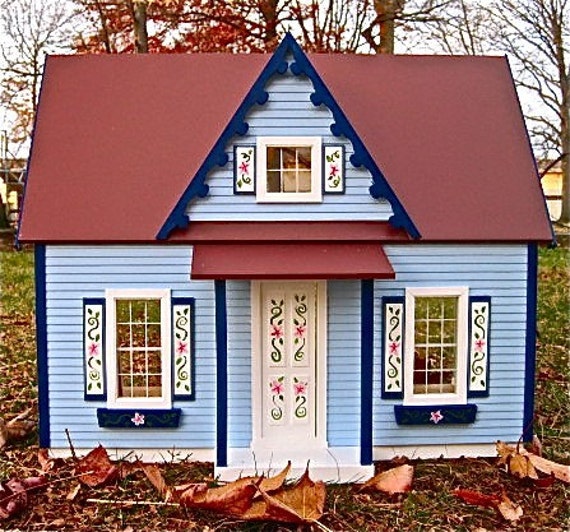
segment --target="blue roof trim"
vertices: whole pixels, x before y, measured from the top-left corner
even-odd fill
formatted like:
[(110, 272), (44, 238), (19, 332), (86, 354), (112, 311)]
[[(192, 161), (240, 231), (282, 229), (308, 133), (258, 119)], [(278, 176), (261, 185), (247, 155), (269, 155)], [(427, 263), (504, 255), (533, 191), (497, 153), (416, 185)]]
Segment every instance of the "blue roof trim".
[(333, 135), (337, 137), (343, 136), (350, 140), (354, 148), (354, 152), (350, 159), (352, 165), (356, 167), (364, 166), (371, 172), (373, 183), (369, 189), (372, 197), (376, 199), (382, 197), (389, 201), (394, 212), (389, 221), (392, 226), (405, 229), (412, 238), (417, 239), (422, 237), (420, 233), (393, 190), (340, 107), (324, 83), (306, 55), (296, 41), (288, 33), (282, 44), (289, 39), (290, 50), (295, 60), (290, 66), (291, 72), (295, 75), (305, 74), (312, 82), (315, 91), (310, 98), (314, 106), (324, 105), (329, 108), (335, 121), (330, 128)]
[(208, 173), (216, 166), (225, 166), (228, 161), (228, 156), (225, 151), (226, 146), (233, 136), (238, 135), (242, 136), (247, 133), (249, 126), (245, 119), (250, 108), (255, 105), (264, 105), (270, 96), (265, 89), (265, 85), (274, 74), (285, 74), (288, 68), (286, 57), (291, 47), (291, 42), (295, 42), (291, 36), (287, 34), (266, 65), (219, 138), (207, 157), (167, 218), (157, 235), (157, 240), (166, 239), (174, 229), (179, 228), (183, 229), (187, 227), (190, 221), (188, 216), (185, 212), (186, 207), (191, 200), (197, 197), (204, 197), (208, 195), (209, 187), (205, 182)]

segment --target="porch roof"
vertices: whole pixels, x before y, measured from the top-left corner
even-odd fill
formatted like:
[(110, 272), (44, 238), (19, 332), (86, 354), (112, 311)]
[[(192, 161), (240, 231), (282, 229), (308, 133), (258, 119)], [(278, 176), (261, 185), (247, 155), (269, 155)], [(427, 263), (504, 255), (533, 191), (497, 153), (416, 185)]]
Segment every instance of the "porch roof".
[(371, 279), (395, 279), (395, 273), (381, 245), (374, 243), (311, 243), (288, 242), (267, 244), (198, 244), (194, 246), (191, 273), (193, 279)]

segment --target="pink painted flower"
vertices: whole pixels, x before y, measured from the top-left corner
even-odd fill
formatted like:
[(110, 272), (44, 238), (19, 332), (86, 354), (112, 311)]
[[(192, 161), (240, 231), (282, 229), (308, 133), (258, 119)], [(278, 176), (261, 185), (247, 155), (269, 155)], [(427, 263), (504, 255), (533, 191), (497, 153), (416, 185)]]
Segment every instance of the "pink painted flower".
[(188, 346), (187, 342), (179, 341), (177, 344), (176, 350), (179, 355), (180, 353), (180, 355), (188, 352)]
[(434, 424), (438, 424), (444, 417), (441, 413), (440, 409), (439, 411), (438, 409), (437, 411), (431, 412), (430, 419), (429, 421), (433, 422)]
[(133, 418), (131, 418), (132, 423), (136, 426), (144, 425), (145, 421), (145, 419), (144, 415), (140, 414), (137, 412), (136, 411)]
[(273, 331), (272, 329), (271, 336), (278, 339), (282, 337), (283, 335), (283, 331), (281, 327), (274, 325), (272, 325)]
[(305, 382), (296, 382), (294, 385), (294, 392), (295, 396), (297, 396), (302, 395), (306, 393), (307, 383)]
[(283, 391), (283, 383), (278, 381), (279, 380), (274, 380), (270, 383), (271, 391), (272, 393), (277, 394), (281, 394)]
[(329, 173), (330, 177), (333, 177), (337, 175), (339, 171), (339, 169), (337, 165), (333, 164), (330, 166)]
[(249, 170), (249, 163), (248, 163), (244, 161), (240, 164), (239, 168), (240, 172), (247, 174)]
[(392, 342), (389, 346), (389, 352), (390, 354), (394, 354), (398, 352), (399, 351), (400, 343), (398, 342)]
[(295, 327), (295, 336), (299, 338), (303, 338), (306, 330), (305, 326), (299, 325)]
[(98, 348), (99, 350), (99, 346), (97, 343), (93, 342), (88, 346), (89, 355), (98, 355), (99, 353)]
[(475, 341), (475, 351), (479, 352), (483, 352), (483, 351), (485, 344), (485, 340), (483, 339), (479, 339)]

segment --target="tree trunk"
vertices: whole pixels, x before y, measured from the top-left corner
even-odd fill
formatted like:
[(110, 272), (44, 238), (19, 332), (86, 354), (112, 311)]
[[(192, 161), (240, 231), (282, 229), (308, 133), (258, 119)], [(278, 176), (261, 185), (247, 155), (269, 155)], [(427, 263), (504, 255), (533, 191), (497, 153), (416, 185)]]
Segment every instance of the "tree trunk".
[(148, 53), (148, 43), (147, 20), (147, 4), (145, 0), (135, 0), (132, 7), (133, 19), (134, 33), (135, 49), (136, 53)]
[(562, 104), (561, 137), (562, 151), (564, 155), (561, 161), (562, 179), (562, 202), (561, 215), (558, 221), (561, 224), (570, 226), (570, 65), (567, 70), (564, 82), (562, 85)]
[(278, 46), (278, 35), (277, 31), (278, 19), (278, 0), (268, 0), (266, 1), (260, 2), (260, 9), (263, 20), (264, 31), (263, 32), (262, 38), (266, 46), (267, 51), (272, 51)]
[(378, 26), (379, 24), (380, 42), (375, 52), (382, 54), (394, 54), (395, 27), (396, 5), (396, 0), (374, 0), (374, 5), (377, 16)]

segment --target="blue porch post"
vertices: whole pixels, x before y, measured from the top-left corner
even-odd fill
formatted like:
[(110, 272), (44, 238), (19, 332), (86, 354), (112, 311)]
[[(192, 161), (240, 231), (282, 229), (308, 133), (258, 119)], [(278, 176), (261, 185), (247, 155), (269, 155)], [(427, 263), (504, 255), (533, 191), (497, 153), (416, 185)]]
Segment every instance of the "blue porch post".
[(227, 316), (226, 293), (226, 282), (223, 280), (215, 280), (215, 308), (216, 330), (216, 396), (217, 400), (216, 411), (216, 465), (219, 467), (227, 467), (227, 356)]
[(374, 281), (370, 279), (361, 280), (361, 418), (360, 441), (360, 459), (361, 465), (368, 465), (372, 464), (373, 457), (372, 444), (372, 425), (373, 387), (373, 351), (374, 329)]

